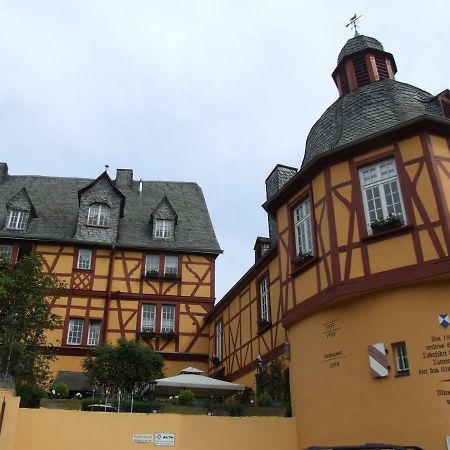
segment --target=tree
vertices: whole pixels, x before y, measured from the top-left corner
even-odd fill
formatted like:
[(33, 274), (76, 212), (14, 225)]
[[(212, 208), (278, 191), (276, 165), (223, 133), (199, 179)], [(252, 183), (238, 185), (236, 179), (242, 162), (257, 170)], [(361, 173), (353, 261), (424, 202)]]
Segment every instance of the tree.
[(55, 357), (52, 346), (47, 343), (46, 332), (63, 324), (60, 316), (51, 313), (50, 301), (56, 299), (64, 292), (65, 284), (53, 276), (43, 273), (44, 266), (42, 258), (36, 254), (21, 259), (16, 263), (10, 263), (0, 258), (0, 374), (12, 376), (16, 383), (24, 383), (44, 385), (48, 382), (50, 361)]
[(112, 393), (117, 393), (119, 389), (125, 390), (129, 392), (133, 391), (137, 385), (158, 378), (162, 378), (162, 370), (164, 363), (160, 354), (155, 352), (149, 348), (132, 341), (122, 338), (118, 340), (116, 345), (106, 344), (98, 346), (92, 352), (93, 355), (83, 360), (83, 370), (88, 377), (96, 386), (100, 386), (108, 390)]

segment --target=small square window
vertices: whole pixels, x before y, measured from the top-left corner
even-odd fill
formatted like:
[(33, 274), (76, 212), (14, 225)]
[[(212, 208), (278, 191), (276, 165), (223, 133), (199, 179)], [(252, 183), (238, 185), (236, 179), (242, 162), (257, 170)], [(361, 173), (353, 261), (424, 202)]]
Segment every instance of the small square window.
[(409, 365), (406, 346), (405, 342), (400, 342), (393, 344), (394, 353), (396, 362), (396, 371), (397, 375), (408, 375), (410, 371), (409, 370)]
[(92, 258), (92, 250), (90, 249), (79, 249), (78, 254), (77, 269), (88, 270), (92, 269), (91, 268)]
[(157, 276), (159, 275), (160, 265), (160, 256), (158, 255), (148, 255), (146, 256), (145, 267), (145, 275), (152, 276)]
[(0, 256), (1, 256), (7, 260), (11, 260), (13, 251), (13, 246), (11, 245), (0, 245)]
[(27, 211), (15, 210), (11, 210), (9, 213), (7, 228), (13, 230), (25, 230), (27, 225), (29, 216), (29, 212)]
[(146, 332), (144, 331), (152, 332), (156, 331), (156, 305), (152, 304), (142, 304), (141, 319), (141, 331)]
[(94, 226), (105, 227), (109, 227), (110, 217), (110, 209), (108, 205), (100, 203), (94, 203), (89, 207), (88, 214), (87, 225)]
[(81, 345), (82, 341), (83, 334), (84, 322), (82, 319), (70, 319), (67, 340), (67, 344), (72, 345)]
[(88, 346), (96, 346), (99, 344), (101, 331), (101, 321), (99, 320), (90, 320), (89, 323), (88, 342)]
[(161, 311), (161, 331), (162, 333), (175, 331), (175, 306), (173, 305), (163, 305)]
[(154, 219), (154, 222), (153, 237), (158, 238), (164, 238), (168, 239), (173, 237), (174, 226), (173, 225), (173, 220), (165, 219)]
[(164, 276), (167, 277), (172, 277), (174, 278), (178, 276), (178, 256), (167, 255), (165, 258)]

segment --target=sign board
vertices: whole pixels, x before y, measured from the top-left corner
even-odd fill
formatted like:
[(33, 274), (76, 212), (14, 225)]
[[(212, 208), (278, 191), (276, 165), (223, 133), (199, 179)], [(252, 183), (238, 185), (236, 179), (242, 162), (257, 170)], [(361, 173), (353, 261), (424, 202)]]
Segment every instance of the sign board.
[(171, 433), (160, 433), (160, 432), (155, 434), (155, 445), (158, 446), (174, 447), (175, 445), (175, 434)]
[(134, 434), (133, 437), (133, 443), (149, 443), (153, 442), (153, 435), (143, 434)]

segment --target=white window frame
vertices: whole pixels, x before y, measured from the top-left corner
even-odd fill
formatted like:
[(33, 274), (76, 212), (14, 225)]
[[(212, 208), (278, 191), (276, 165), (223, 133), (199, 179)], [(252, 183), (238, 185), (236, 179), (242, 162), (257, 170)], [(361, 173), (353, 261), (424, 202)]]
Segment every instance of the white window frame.
[(77, 265), (77, 269), (82, 270), (91, 270), (92, 264), (92, 249), (79, 249), (78, 252)]
[(101, 321), (99, 320), (90, 320), (89, 323), (88, 336), (88, 340), (87, 345), (90, 346), (96, 346), (98, 345), (100, 341), (101, 331)]
[(215, 323), (215, 354), (214, 356), (220, 361), (222, 360), (222, 356), (223, 336), (223, 324), (221, 320)]
[(398, 374), (404, 374), (409, 373), (410, 370), (406, 346), (406, 344), (404, 341), (393, 344), (396, 364), (396, 369)]
[(111, 210), (109, 206), (103, 203), (94, 203), (90, 205), (88, 212), (87, 225), (92, 226), (109, 227), (110, 220)]
[(141, 332), (150, 331), (156, 331), (156, 304), (143, 304), (141, 308)]
[(311, 203), (309, 197), (303, 201), (294, 209), (293, 213), (294, 225), (295, 240), (296, 256), (308, 253), (314, 254), (312, 227), (311, 212)]
[(10, 209), (8, 217), (7, 229), (14, 230), (25, 230), (27, 226), (29, 217), (29, 211), (18, 210), (16, 209)]
[(152, 254), (148, 255), (146, 255), (145, 268), (145, 275), (149, 272), (157, 272), (158, 276), (159, 275), (160, 269), (160, 255)]
[(153, 236), (154, 238), (169, 239), (173, 237), (174, 227), (174, 221), (171, 219), (166, 219), (154, 218)]
[(165, 255), (164, 260), (164, 276), (168, 276), (166, 275), (178, 277), (179, 267), (179, 260), (178, 256), (172, 255)]
[(2, 256), (6, 259), (10, 261), (12, 259), (13, 249), (13, 245), (5, 244), (1, 244), (0, 247), (0, 256)]
[(268, 276), (265, 276), (259, 283), (260, 305), (260, 320), (265, 320), (270, 323), (270, 298), (269, 283)]
[(69, 320), (69, 324), (67, 338), (67, 345), (82, 345), (84, 326), (84, 319), (74, 318)]
[(161, 331), (162, 333), (167, 332), (174, 332), (175, 330), (175, 323), (176, 309), (175, 305), (162, 305), (161, 310)]
[[(404, 225), (407, 221), (396, 165), (394, 159), (390, 159), (368, 166), (359, 168), (359, 175), (366, 222), (368, 233), (371, 234), (372, 230), (370, 224), (375, 220), (385, 219), (390, 215), (394, 215), (400, 218)], [(378, 191), (378, 198), (376, 195), (375, 189)], [(397, 193), (398, 201), (394, 198)]]

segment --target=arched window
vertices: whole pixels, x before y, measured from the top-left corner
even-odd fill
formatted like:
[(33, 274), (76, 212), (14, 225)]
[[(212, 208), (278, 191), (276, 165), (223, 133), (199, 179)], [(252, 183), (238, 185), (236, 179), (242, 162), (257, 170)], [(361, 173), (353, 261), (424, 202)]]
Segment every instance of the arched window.
[(106, 204), (100, 203), (93, 203), (89, 208), (87, 224), (93, 226), (97, 226), (108, 227), (110, 218), (110, 208)]

